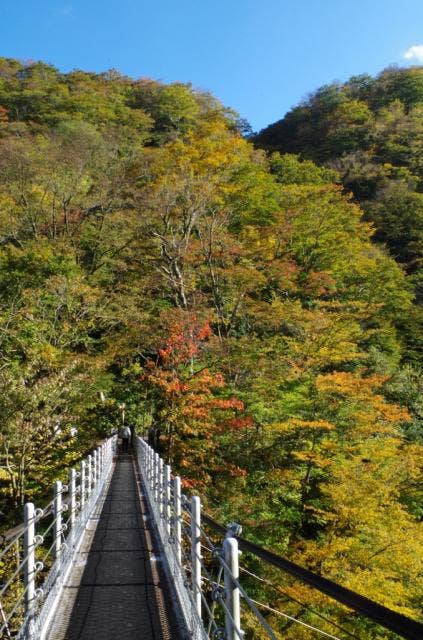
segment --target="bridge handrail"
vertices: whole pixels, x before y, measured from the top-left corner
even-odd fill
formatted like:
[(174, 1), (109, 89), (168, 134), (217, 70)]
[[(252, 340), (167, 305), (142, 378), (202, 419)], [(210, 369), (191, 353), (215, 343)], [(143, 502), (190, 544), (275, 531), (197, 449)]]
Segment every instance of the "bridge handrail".
[[(159, 456), (141, 437), (137, 436), (135, 440), (138, 465), (154, 523), (163, 551), (163, 556), (166, 562), (165, 567), (176, 592), (185, 625), (189, 631), (193, 640), (207, 640), (208, 636), (206, 633), (195, 605), (195, 598), (189, 586), (189, 579), (182, 561), (182, 544), (180, 520), (182, 511), (182, 499), (180, 478), (172, 478), (170, 469)], [(174, 489), (174, 497), (171, 501), (171, 489)]]
[[(201, 504), (199, 496), (192, 496), (190, 500), (181, 493), (181, 479), (172, 475), (170, 466), (165, 464), (162, 458), (141, 438), (136, 437), (136, 447), (139, 467), (155, 524), (163, 549), (168, 571), (173, 579), (180, 606), (190, 635), (195, 640), (204, 640), (211, 638), (218, 640), (243, 640), (244, 634), (241, 624), (240, 594), (271, 640), (276, 640), (273, 631), (243, 588), (239, 581), (238, 544), (230, 527), (226, 532), (221, 545), (217, 546), (207, 537), (201, 524)], [(208, 550), (219, 568), (217, 578), (213, 578), (204, 561), (202, 554), (204, 547)], [(202, 541), (206, 542), (209, 546), (203, 546)]]
[[(258, 609), (256, 601), (249, 597), (239, 580), (238, 548), (250, 553), (300, 580), (385, 628), (409, 640), (417, 640), (423, 637), (423, 625), (313, 572), (254, 544), (240, 536), (241, 527), (235, 523), (223, 526), (201, 510), (200, 497), (194, 496), (189, 500), (180, 492), (181, 481), (178, 476), (172, 476), (170, 468), (144, 439), (137, 437), (137, 449), (139, 466), (159, 534), (172, 575), (177, 583), (177, 592), (185, 618), (193, 638), (224, 638), (228, 640), (242, 640), (244, 634), (241, 628), (240, 607), (240, 594), (244, 603), (248, 606), (269, 638), (276, 639), (273, 631)], [(213, 579), (200, 550), (205, 548), (216, 561), (224, 575), (224, 588), (220, 583), (220, 579)], [(223, 537), (223, 544), (216, 547), (205, 530), (204, 524)], [(331, 638), (335, 636), (278, 611), (274, 611), (296, 622), (312, 628), (318, 633)], [(216, 615), (214, 605), (217, 601), (221, 605), (222, 615)], [(331, 621), (326, 621), (350, 635), (351, 633)], [(205, 611), (209, 618), (207, 628), (204, 623)], [(211, 606), (208, 597), (211, 592), (213, 602)], [(204, 582), (208, 583), (208, 590), (204, 589)], [(190, 539), (184, 540), (184, 532)], [(218, 625), (224, 619), (224, 627)]]
[[(73, 557), (81, 542), (87, 522), (110, 475), (117, 446), (117, 436), (111, 436), (82, 461), (78, 470), (72, 468), (69, 472), (69, 481), (67, 486), (58, 481), (54, 483), (54, 498), (43, 508), (36, 508), (33, 503), (25, 503), (24, 508), (24, 523), (0, 553), (0, 559), (6, 558), (16, 546), (15, 554), (18, 558), (18, 566), (1, 587), (0, 592), (0, 637), (15, 638), (19, 640), (33, 640), (41, 638), (54, 611), (64, 582), (71, 567)], [(38, 557), (37, 549), (41, 549), (48, 536), (52, 537), (52, 542), (40, 561)], [(14, 586), (19, 595), (9, 608), (6, 599), (9, 591)], [(52, 517), (50, 523), (38, 532), (36, 530), (48, 516)], [(17, 623), (19, 617), (20, 624), (15, 633), (12, 624)], [(62, 515), (69, 511), (69, 516), (65, 522)]]
[[(417, 640), (423, 637), (423, 628), (422, 624), (390, 609), (329, 579), (323, 577), (291, 561), (277, 555), (238, 535), (236, 535), (240, 549), (250, 553), (270, 564), (290, 574), (304, 583), (309, 585), (358, 613), (367, 617), (378, 624), (410, 640)], [(208, 515), (203, 514), (203, 520), (212, 528), (221, 534), (225, 531), (224, 527)]]

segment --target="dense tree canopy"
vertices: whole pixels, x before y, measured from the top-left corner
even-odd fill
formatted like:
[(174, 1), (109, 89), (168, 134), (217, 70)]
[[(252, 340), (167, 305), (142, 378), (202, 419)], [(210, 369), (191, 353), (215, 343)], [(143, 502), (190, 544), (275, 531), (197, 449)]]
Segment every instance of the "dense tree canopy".
[(311, 159), (329, 169), (335, 170), (347, 191), (351, 191), (364, 210), (366, 218), (375, 225), (375, 241), (385, 244), (394, 258), (404, 265), (416, 284), (419, 299), (422, 295), (419, 287), (423, 245), (423, 216), (422, 212), (423, 172), (422, 142), (423, 138), (423, 67), (414, 67), (405, 69), (388, 68), (375, 78), (366, 75), (354, 77), (344, 84), (334, 83), (320, 88), (301, 104), (290, 111), (284, 118), (262, 130), (253, 140), (258, 146), (283, 153), (300, 154), (303, 159)]
[[(28, 498), (43, 500), (51, 480), (119, 422), (119, 403), (125, 401), (129, 421), (144, 435), (149, 429), (162, 453), (181, 473), (188, 489), (200, 491), (207, 508), (219, 518), (243, 522), (249, 537), (409, 616), (418, 617), (423, 543), (418, 523), (423, 511), (419, 482), (421, 410), (413, 285), (406, 272), (416, 275), (419, 234), (409, 223), (422, 208), (418, 169), (419, 71), (384, 73), (376, 82), (367, 77), (354, 78), (347, 87), (326, 87), (291, 114), (281, 129), (293, 134), (269, 156), (241, 137), (238, 116), (209, 95), (182, 83), (166, 85), (147, 79), (134, 81), (115, 72), (62, 74), (47, 64), (0, 59), (0, 414), (0, 493), (9, 524), (19, 518), (21, 504)], [(308, 620), (310, 605), (363, 639), (392, 637), (335, 607), (321, 596), (285, 578), (283, 595), (265, 597)], [(310, 631), (286, 627), (282, 637), (311, 639)], [(341, 182), (353, 186), (354, 197), (346, 195)], [(358, 203), (366, 190), (365, 217)], [(98, 391), (106, 393), (106, 403), (98, 404)], [(282, 632), (280, 620), (271, 621)]]

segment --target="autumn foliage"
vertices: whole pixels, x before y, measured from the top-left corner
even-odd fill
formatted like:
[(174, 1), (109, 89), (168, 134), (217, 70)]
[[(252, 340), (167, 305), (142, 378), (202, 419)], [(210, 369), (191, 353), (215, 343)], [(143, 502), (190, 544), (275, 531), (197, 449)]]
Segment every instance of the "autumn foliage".
[[(241, 521), (246, 537), (415, 619), (421, 615), (423, 541), (421, 532), (422, 396), (420, 361), (417, 256), (419, 237), (406, 222), (419, 217), (421, 194), (417, 179), (421, 106), (417, 101), (421, 71), (408, 74), (393, 70), (373, 83), (360, 78), (343, 87), (324, 89), (283, 121), (284, 143), (325, 163), (323, 167), (292, 153), (265, 153), (242, 137), (238, 117), (212, 96), (181, 83), (167, 85), (151, 80), (133, 80), (112, 70), (101, 75), (76, 70), (64, 75), (49, 65), (0, 58), (0, 494), (6, 529), (21, 521), (21, 505), (26, 499), (49, 502), (51, 480), (66, 472), (98, 440), (122, 424), (120, 407), (125, 403), (126, 420), (161, 452), (185, 481), (186, 492), (199, 491), (205, 508), (223, 523)], [(328, 618), (362, 640), (386, 640), (386, 634), (312, 590), (245, 557), (246, 566), (278, 585), (276, 593), (263, 583), (255, 586), (257, 599), (313, 624), (317, 612), (326, 633), (348, 637), (329, 624)], [(313, 633), (265, 613), (284, 640), (311, 640)]]

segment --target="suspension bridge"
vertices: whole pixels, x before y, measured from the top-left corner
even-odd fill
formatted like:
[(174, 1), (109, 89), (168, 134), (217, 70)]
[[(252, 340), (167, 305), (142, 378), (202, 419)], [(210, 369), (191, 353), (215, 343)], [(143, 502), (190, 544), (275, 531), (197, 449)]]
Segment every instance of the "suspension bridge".
[(0, 589), (0, 639), (17, 640), (237, 640), (268, 637), (277, 640), (282, 637), (268, 622), (275, 617), (283, 617), (286, 623), (308, 629), (309, 637), (341, 639), (358, 636), (317, 612), (313, 624), (257, 600), (248, 591), (245, 579), (269, 582), (242, 565), (239, 555), (242, 551), (346, 606), (354, 616), (364, 616), (381, 626), (385, 638), (398, 636), (411, 640), (423, 639), (423, 625), (272, 553), (241, 537), (241, 527), (234, 522), (225, 527), (203, 512), (199, 496), (188, 497), (181, 492), (181, 480), (152, 448), (141, 437), (135, 437), (134, 455), (117, 453), (117, 435), (107, 440), (80, 463), (79, 468), (70, 470), (68, 484), (54, 483), (52, 502), (39, 509), (32, 503), (25, 504), (23, 525), (7, 535), (0, 554), (4, 577)]

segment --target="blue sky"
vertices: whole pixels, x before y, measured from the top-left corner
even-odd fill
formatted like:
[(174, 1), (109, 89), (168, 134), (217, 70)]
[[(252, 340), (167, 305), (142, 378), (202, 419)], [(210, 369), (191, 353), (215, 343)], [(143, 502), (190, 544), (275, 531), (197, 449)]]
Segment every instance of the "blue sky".
[[(209, 90), (227, 105), (236, 109), (257, 130), (278, 119), (308, 93), (322, 84), (336, 80), (344, 81), (352, 75), (366, 72), (374, 75), (390, 64), (405, 65), (423, 63), (423, 0), (276, 0), (0, 0), (0, 55), (22, 59), (41, 59), (67, 71), (76, 68), (94, 71), (103, 71), (112, 67), (135, 78), (148, 76), (167, 82), (177, 81), (192, 82), (195, 87)], [(404, 58), (411, 46), (415, 48)]]

